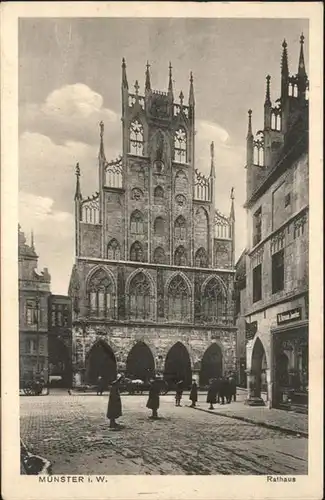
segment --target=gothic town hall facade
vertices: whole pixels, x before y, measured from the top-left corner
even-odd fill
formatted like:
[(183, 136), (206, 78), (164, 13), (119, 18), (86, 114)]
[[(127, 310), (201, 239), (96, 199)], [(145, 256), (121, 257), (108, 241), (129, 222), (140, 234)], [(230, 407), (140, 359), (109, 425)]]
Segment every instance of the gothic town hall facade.
[(230, 197), (230, 214), (226, 217), (215, 209), (215, 197), (216, 171), (214, 161), (214, 145), (211, 143), (211, 163), (209, 176), (202, 175), (195, 167), (195, 104), (193, 78), (191, 73), (188, 103), (184, 103), (182, 91), (176, 103), (174, 97), (171, 65), (169, 69), (169, 83), (167, 92), (152, 90), (149, 65), (146, 70), (144, 95), (139, 94), (139, 83), (135, 81), (134, 92), (129, 91), (125, 60), (122, 65), (122, 155), (114, 161), (107, 161), (104, 150), (104, 124), (100, 123), (100, 144), (98, 160), (99, 191), (86, 199), (81, 194), (80, 167), (76, 167), (75, 216), (75, 263), (72, 270), (69, 291), (73, 306), (72, 355), (75, 385), (94, 384), (100, 375), (109, 383), (119, 372), (133, 378), (147, 379), (154, 374), (163, 375), (171, 384), (181, 378), (188, 386), (195, 377), (203, 387), (208, 384), (209, 378), (236, 370), (236, 331), (233, 318), (234, 256), (235, 219), (233, 193)]

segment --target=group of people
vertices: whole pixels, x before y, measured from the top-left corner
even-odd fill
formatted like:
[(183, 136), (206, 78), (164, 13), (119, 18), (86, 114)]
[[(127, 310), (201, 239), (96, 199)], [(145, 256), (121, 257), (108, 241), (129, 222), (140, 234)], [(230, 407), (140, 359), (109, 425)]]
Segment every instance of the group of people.
[[(234, 375), (226, 377), (220, 377), (215, 379), (211, 379), (207, 395), (207, 401), (210, 405), (209, 409), (214, 409), (213, 404), (219, 403), (224, 404), (225, 402), (230, 403), (233, 398), (236, 402), (236, 381)], [(110, 429), (118, 429), (121, 427), (116, 421), (122, 414), (122, 407), (120, 393), (120, 384), (123, 377), (120, 373), (112, 384), (110, 392), (107, 410), (107, 418), (110, 420)], [(161, 381), (159, 378), (153, 378), (150, 384), (149, 393), (146, 407), (152, 411), (151, 419), (158, 419), (158, 411), (160, 403)], [(198, 400), (198, 389), (197, 382), (193, 379), (189, 396), (191, 403), (190, 407), (195, 407)], [(184, 389), (184, 384), (183, 380), (179, 380), (176, 384), (175, 403), (176, 406), (181, 406), (181, 401)]]
[(211, 380), (208, 390), (207, 397), (207, 401), (210, 405), (209, 409), (214, 409), (213, 405), (218, 403), (219, 404), (231, 403), (232, 399), (236, 402), (236, 378), (232, 375), (225, 377), (219, 377)]

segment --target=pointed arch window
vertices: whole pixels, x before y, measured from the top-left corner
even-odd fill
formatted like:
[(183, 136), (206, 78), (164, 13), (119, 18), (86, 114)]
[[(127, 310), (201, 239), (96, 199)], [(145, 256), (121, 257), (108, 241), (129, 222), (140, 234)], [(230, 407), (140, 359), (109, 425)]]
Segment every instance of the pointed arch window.
[(174, 160), (179, 163), (186, 164), (187, 162), (187, 136), (186, 132), (184, 128), (180, 127), (175, 133), (174, 138)]
[(166, 259), (165, 258), (165, 252), (163, 248), (161, 247), (157, 247), (154, 252), (154, 263), (159, 264), (164, 264)]
[(138, 262), (142, 262), (144, 259), (144, 255), (143, 248), (140, 242), (135, 242), (131, 245), (130, 252), (130, 260), (133, 261)]
[(154, 198), (156, 203), (161, 203), (163, 201), (164, 197), (164, 191), (162, 187), (161, 186), (157, 186), (154, 191)]
[(188, 287), (184, 279), (180, 276), (176, 276), (171, 282), (168, 289), (168, 319), (173, 320), (180, 321), (189, 320), (190, 306), (190, 295)]
[(144, 154), (144, 140), (143, 127), (139, 120), (135, 120), (131, 122), (130, 127), (130, 153), (137, 156), (143, 156)]
[(226, 308), (226, 300), (225, 293), (219, 281), (215, 279), (211, 279), (207, 284), (204, 290), (202, 301), (203, 317), (204, 321), (209, 322), (224, 322), (225, 318)]
[(151, 289), (148, 277), (142, 272), (135, 275), (132, 279), (130, 283), (129, 290), (129, 315), (130, 319), (146, 319), (150, 318), (151, 312)]
[(144, 229), (143, 216), (140, 211), (136, 211), (131, 214), (130, 223), (130, 228), (131, 234), (142, 234), (144, 233)]
[(207, 267), (208, 262), (206, 250), (202, 247), (198, 249), (195, 255), (195, 266), (198, 267)]
[(120, 246), (117, 240), (115, 239), (111, 239), (113, 240), (110, 240), (107, 246), (107, 259), (114, 260), (120, 260), (121, 255), (120, 250)]
[(179, 246), (176, 250), (175, 252), (175, 256), (174, 261), (175, 265), (180, 266), (186, 266), (187, 264), (187, 254), (185, 249), (183, 246)]
[(157, 217), (154, 222), (154, 234), (158, 236), (164, 236), (165, 232), (165, 222), (163, 218), (161, 217)]
[(184, 217), (182, 216), (180, 216), (176, 219), (175, 224), (175, 228), (174, 235), (175, 233), (175, 238), (183, 240), (187, 239), (186, 238), (186, 222)]
[(115, 318), (115, 288), (111, 278), (103, 269), (100, 269), (94, 273), (87, 284), (87, 291), (89, 312), (90, 316)]

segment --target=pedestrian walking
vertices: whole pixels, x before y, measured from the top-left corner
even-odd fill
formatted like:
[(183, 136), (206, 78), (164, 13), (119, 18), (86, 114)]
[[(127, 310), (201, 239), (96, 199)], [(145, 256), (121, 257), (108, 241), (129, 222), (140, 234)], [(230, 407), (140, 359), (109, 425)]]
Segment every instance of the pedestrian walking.
[(229, 389), (229, 404), (232, 400), (233, 399), (235, 403), (236, 401), (236, 379), (234, 374), (231, 374), (228, 379)]
[(198, 389), (197, 384), (195, 380), (192, 380), (192, 384), (190, 392), (189, 399), (191, 400), (191, 404), (190, 407), (195, 407), (198, 399)]
[(225, 397), (227, 401), (227, 395), (228, 385), (227, 381), (225, 377), (221, 377), (220, 381), (219, 398), (219, 402), (221, 399), (221, 403), (220, 404), (224, 405), (225, 403)]
[(183, 392), (183, 380), (181, 380), (177, 382), (176, 387), (175, 404), (177, 406), (181, 406), (181, 404), (180, 404)]
[(122, 416), (122, 410), (121, 399), (119, 389), (120, 383), (123, 376), (119, 374), (116, 379), (112, 384), (110, 391), (107, 410), (107, 417), (110, 421), (110, 428), (115, 429), (120, 428), (120, 425), (116, 423), (116, 419)]
[(98, 377), (97, 386), (97, 395), (102, 395), (105, 387), (105, 383), (103, 377), (101, 376)]
[(146, 406), (148, 408), (152, 410), (152, 415), (150, 418), (154, 419), (158, 419), (158, 412), (160, 400), (159, 396), (160, 394), (161, 386), (161, 382), (158, 378), (153, 378), (150, 382), (149, 394), (148, 399)]
[(213, 404), (216, 404), (217, 400), (217, 384), (215, 379), (211, 379), (210, 382), (207, 395), (207, 403), (211, 404), (210, 405), (209, 409), (213, 410), (214, 409)]

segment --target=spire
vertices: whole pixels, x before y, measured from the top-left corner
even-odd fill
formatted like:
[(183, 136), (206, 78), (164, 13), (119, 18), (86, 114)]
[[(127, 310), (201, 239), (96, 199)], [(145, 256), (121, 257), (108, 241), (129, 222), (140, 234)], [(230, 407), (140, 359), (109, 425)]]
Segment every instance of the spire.
[(182, 89), (179, 96), (180, 102), (180, 106), (183, 107), (184, 95), (182, 91)]
[(211, 164), (210, 173), (210, 177), (215, 178), (216, 176), (215, 170), (214, 155), (214, 143), (212, 140), (210, 147)]
[(252, 129), (252, 111), (250, 108), (248, 111), (248, 126), (247, 137), (245, 138), (249, 139), (253, 138)]
[(270, 75), (267, 75), (266, 78), (266, 88), (265, 105), (271, 106), (270, 91), (270, 82), (271, 78)]
[(235, 217), (234, 202), (235, 197), (234, 194), (234, 187), (232, 187), (230, 196), (231, 202), (230, 217), (231, 221), (235, 221)]
[(281, 69), (281, 73), (283, 77), (288, 76), (289, 74), (288, 62), (287, 47), (287, 43), (285, 39), (284, 40), (282, 44), (283, 50), (282, 54)]
[(172, 74), (172, 70), (171, 61), (169, 64), (169, 77), (168, 92), (169, 96), (173, 98), (173, 91)]
[(122, 60), (122, 87), (126, 89), (128, 89), (128, 84), (126, 72), (126, 65), (124, 57)]
[(151, 90), (150, 73), (150, 70), (149, 72), (150, 65), (148, 61), (147, 62), (146, 66), (145, 81), (145, 90), (146, 92), (150, 92)]
[(76, 165), (75, 171), (76, 179), (76, 185), (75, 198), (74, 196), (75, 201), (80, 201), (82, 198), (80, 186), (80, 167), (78, 162)]
[(298, 76), (301, 77), (306, 78), (307, 74), (306, 73), (304, 57), (304, 52), (303, 48), (304, 42), (305, 36), (304, 38), (303, 32), (300, 37), (300, 52), (299, 59), (298, 72)]
[(31, 246), (32, 250), (35, 250), (34, 243), (34, 233), (32, 229), (31, 232)]
[(105, 160), (106, 158), (105, 159), (104, 145), (103, 141), (104, 129), (104, 124), (102, 120), (99, 125), (100, 129), (100, 141), (99, 156), (98, 154), (99, 159), (101, 159)]
[(189, 99), (189, 106), (194, 107), (195, 103), (194, 94), (193, 77), (193, 75), (191, 71), (190, 73), (190, 82)]

